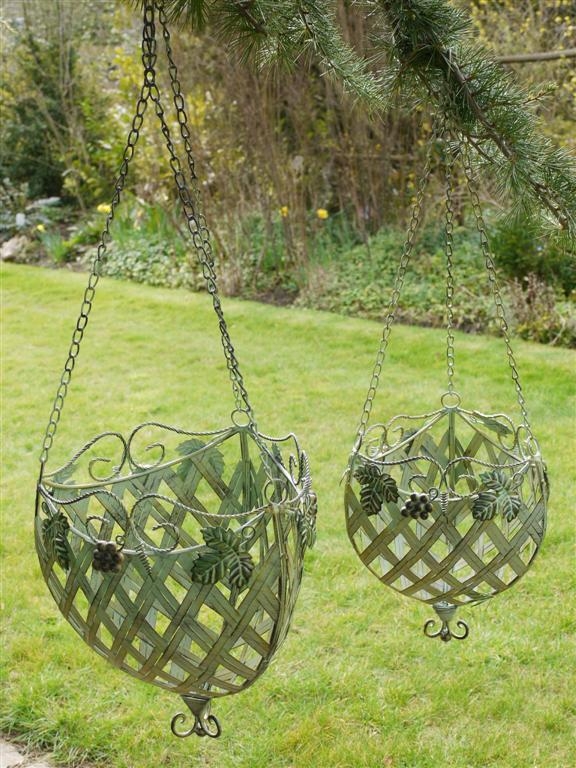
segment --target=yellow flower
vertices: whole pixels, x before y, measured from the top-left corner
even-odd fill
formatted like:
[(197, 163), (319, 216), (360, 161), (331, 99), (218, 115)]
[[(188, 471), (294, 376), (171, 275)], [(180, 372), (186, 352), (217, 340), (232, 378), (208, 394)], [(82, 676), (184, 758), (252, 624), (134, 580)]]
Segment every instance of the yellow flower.
[(329, 214), (327, 210), (323, 208), (318, 208), (316, 211), (316, 215), (319, 219), (324, 220), (326, 220), (329, 216)]
[(36, 226), (36, 230), (41, 233), (45, 232), (45, 228), (44, 224), (40, 223)]
[(107, 203), (102, 203), (97, 206), (97, 211), (100, 213), (107, 214), (111, 212), (111, 205)]
[(289, 212), (289, 210), (288, 206), (284, 205), (285, 206), (280, 207), (279, 211), (281, 216), (284, 218), (288, 216)]

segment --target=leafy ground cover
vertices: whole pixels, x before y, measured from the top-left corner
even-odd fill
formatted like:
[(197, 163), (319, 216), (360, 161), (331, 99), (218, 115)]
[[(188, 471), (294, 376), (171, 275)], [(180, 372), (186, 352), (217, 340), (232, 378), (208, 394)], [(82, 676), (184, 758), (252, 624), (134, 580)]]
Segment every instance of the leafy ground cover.
[[(575, 276), (576, 261), (572, 253), (555, 251), (550, 243), (545, 251), (524, 223), (527, 237), (520, 238), (521, 225), (494, 227), (493, 238), (498, 280), (506, 305), (512, 333), (522, 338), (543, 343), (571, 347), (576, 346)], [(329, 258), (317, 259), (308, 266), (302, 289), (296, 303), (300, 306), (329, 310), (352, 316), (378, 319), (385, 316), (392, 291), (405, 236), (399, 228), (383, 229), (372, 238), (368, 248), (364, 245), (349, 246)], [(435, 225), (425, 228), (417, 242), (404, 281), (397, 316), (404, 323), (443, 328), (446, 321), (446, 260), (443, 228)], [(457, 228), (454, 234), (454, 326), (468, 332), (497, 334), (500, 327), (477, 234), (472, 226)]]
[[(378, 322), (232, 300), (224, 302), (236, 348), (261, 429), (272, 435), (294, 430), (309, 453), (320, 505), (318, 543), (306, 558), (306, 574), (292, 630), (269, 670), (248, 692), (218, 701), (214, 708), (225, 729), (220, 740), (176, 740), (169, 732), (170, 717), (181, 708), (177, 698), (119, 673), (85, 646), (60, 616), (43, 583), (34, 552), (32, 530), (35, 482), (42, 436), (79, 307), (86, 275), (12, 265), (3, 267), (2, 412), (2, 675), (1, 730), (31, 745), (50, 749), (61, 764), (80, 765), (84, 762), (117, 768), (197, 767), (286, 768), (567, 768), (576, 749), (576, 681), (573, 480), (574, 452), (574, 352), (517, 341), (515, 347), (534, 428), (548, 462), (552, 488), (548, 535), (533, 569), (514, 589), (483, 606), (461, 612), (472, 626), (467, 642), (443, 644), (424, 638), (421, 627), (431, 611), (384, 588), (361, 566), (346, 538), (340, 481), (356, 428), (380, 334)], [(232, 400), (214, 319), (206, 295), (104, 280), (99, 291), (52, 455), (54, 466), (84, 440), (105, 429), (125, 430), (147, 418), (191, 428), (208, 429), (226, 424)], [(418, 413), (435, 406), (445, 386), (443, 332), (433, 329), (396, 326), (374, 413), (382, 419), (401, 411)], [(466, 405), (488, 412), (515, 412), (513, 390), (501, 340), (457, 333), (457, 384)]]
[[(288, 245), (283, 218), (279, 210), (269, 228), (259, 215), (248, 216), (239, 227), (234, 247), (224, 251), (216, 231), (213, 245), (224, 294), (249, 299), (326, 310), (349, 316), (380, 320), (386, 313), (406, 234), (399, 226), (384, 227), (364, 243), (350, 230), (342, 216), (318, 209), (326, 218), (310, 220), (310, 248), (306, 258), (296, 265), (287, 262)], [(491, 223), (490, 237), (512, 333), (524, 339), (557, 346), (576, 347), (576, 256), (570, 247), (539, 237), (527, 220), (509, 222), (502, 220)], [(204, 280), (183, 229), (180, 209), (149, 205), (128, 194), (112, 225), (113, 238), (100, 269), (104, 275), (158, 287), (200, 289)], [(67, 206), (52, 204), (30, 209), (24, 227), (0, 226), (0, 240), (10, 232), (19, 243), (13, 258), (19, 262), (87, 270), (110, 206), (102, 204), (84, 216), (72, 216)], [(443, 328), (446, 314), (446, 261), (443, 223), (432, 220), (419, 232), (405, 278), (397, 318), (408, 324)], [(454, 231), (454, 326), (468, 332), (497, 334), (500, 328), (479, 242), (472, 220)]]

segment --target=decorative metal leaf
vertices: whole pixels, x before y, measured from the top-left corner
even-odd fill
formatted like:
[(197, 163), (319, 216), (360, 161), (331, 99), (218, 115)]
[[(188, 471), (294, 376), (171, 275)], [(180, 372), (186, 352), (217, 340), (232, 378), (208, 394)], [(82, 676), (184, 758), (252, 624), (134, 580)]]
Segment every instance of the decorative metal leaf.
[(272, 443), (270, 450), (272, 455), (277, 463), (284, 467), (283, 458), (279, 447), (276, 443)]
[(71, 463), (66, 465), (56, 472), (54, 474), (51, 479), (54, 483), (63, 484), (73, 476), (77, 468), (77, 464)]
[(233, 558), (230, 554), (227, 558), (228, 564), (228, 577), (232, 586), (242, 589), (247, 585), (254, 569), (254, 563), (250, 553), (243, 551), (235, 552)]
[(483, 521), (490, 520), (494, 517), (497, 511), (497, 494), (493, 491), (485, 491), (479, 493), (478, 498), (474, 500), (472, 511), (473, 516), (475, 519)]
[(501, 495), (499, 501), (500, 512), (505, 519), (510, 522), (516, 518), (522, 506), (521, 500), (518, 496), (506, 493)]
[(70, 558), (67, 540), (67, 536), (69, 529), (69, 525), (68, 520), (64, 514), (58, 511), (52, 512), (47, 505), (43, 505), (44, 510), (48, 513), (48, 517), (42, 521), (42, 536), (44, 545), (49, 555), (65, 570), (70, 569)]
[(299, 480), (304, 484), (310, 484), (310, 469), (308, 459), (306, 454), (303, 450), (299, 456)]
[(509, 489), (511, 482), (511, 478), (507, 477), (503, 471), (497, 469), (490, 472), (481, 473), (480, 478), (483, 482), (483, 486), (498, 493)]
[(510, 522), (516, 518), (522, 506), (522, 501), (518, 495), (510, 492), (512, 484), (512, 478), (508, 477), (500, 470), (496, 469), (490, 472), (483, 473), (479, 476), (483, 482), (478, 497), (474, 502), (472, 511), (475, 519), (484, 520), (492, 519), (496, 513), (500, 512), (506, 521)]
[(487, 428), (502, 436), (506, 436), (512, 434), (513, 430), (505, 424), (491, 416), (487, 416), (478, 412), (473, 412), (473, 416), (479, 421), (483, 423)]
[(244, 540), (232, 530), (216, 527), (202, 529), (202, 533), (206, 546), (200, 549), (191, 569), (191, 577), (193, 581), (205, 584), (213, 584), (228, 577), (231, 584), (240, 589), (244, 588), (247, 584), (254, 568), (254, 563), (250, 554), (244, 550), (245, 546)]
[(231, 549), (235, 550), (239, 550), (242, 545), (242, 538), (232, 530), (217, 526), (208, 528), (202, 529), (202, 534), (206, 544), (221, 552), (226, 553)]
[(226, 576), (227, 566), (220, 552), (209, 547), (205, 547), (200, 550), (197, 558), (194, 562), (192, 568), (191, 575), (192, 581), (204, 584), (213, 584), (222, 579)]
[(398, 498), (399, 494), (396, 482), (390, 475), (384, 472), (376, 464), (364, 464), (355, 471), (354, 476), (361, 484), (360, 497), (360, 501), (363, 511), (368, 515), (375, 515), (379, 513), (384, 502), (396, 502)]
[(298, 510), (296, 519), (298, 530), (301, 540), (303, 550), (313, 547), (316, 541), (316, 531), (317, 501), (316, 494), (310, 493), (307, 499), (304, 503), (304, 509)]
[[(215, 474), (220, 478), (224, 472), (225, 462), (222, 454), (217, 448), (213, 447), (206, 450), (202, 455), (202, 461), (210, 466)], [(180, 455), (187, 456), (201, 449), (206, 445), (203, 441), (197, 438), (192, 438), (185, 441), (178, 446), (177, 450)], [(178, 475), (185, 479), (193, 465), (193, 459), (187, 458), (178, 466)]]
[(376, 464), (370, 463), (366, 463), (358, 467), (354, 473), (354, 476), (361, 485), (371, 483), (381, 475), (381, 470)]
[(414, 429), (408, 429), (404, 434), (402, 440), (404, 441), (408, 439), (410, 440), (405, 444), (404, 450), (408, 455), (413, 447), (414, 440), (408, 438), (412, 438), (417, 434), (418, 430)]

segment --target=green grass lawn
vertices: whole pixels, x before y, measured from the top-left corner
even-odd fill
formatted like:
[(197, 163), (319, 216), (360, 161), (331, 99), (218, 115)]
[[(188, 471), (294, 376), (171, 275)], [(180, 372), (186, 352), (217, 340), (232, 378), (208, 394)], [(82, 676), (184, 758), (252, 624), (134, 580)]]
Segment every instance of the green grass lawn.
[[(174, 739), (169, 730), (170, 718), (181, 707), (179, 698), (123, 675), (90, 650), (60, 616), (42, 580), (33, 545), (34, 498), (41, 441), (70, 340), (86, 275), (11, 266), (3, 267), (2, 432), (2, 731), (54, 752), (54, 760), (73, 766), (85, 761), (113, 768), (502, 768), (569, 768), (576, 752), (576, 650), (574, 466), (574, 352), (516, 342), (517, 358), (533, 424), (549, 467), (552, 490), (547, 538), (532, 570), (515, 588), (479, 607), (460, 611), (472, 628), (468, 641), (443, 644), (423, 637), (422, 626), (432, 610), (384, 588), (359, 562), (345, 535), (341, 479), (352, 444), (380, 335), (379, 324), (319, 313), (231, 301), (224, 302), (232, 334), (261, 431), (274, 435), (295, 431), (310, 456), (319, 505), (319, 543), (306, 557), (306, 572), (292, 630), (268, 671), (247, 692), (217, 700), (213, 709), (223, 725), (222, 739)], [(208, 297), (103, 280), (54, 446), (52, 467), (86, 440), (105, 429), (124, 431), (148, 418), (198, 431), (226, 425), (234, 403)], [(443, 332), (397, 326), (373, 413), (381, 421), (399, 412), (419, 413), (436, 408), (445, 382)], [(457, 335), (457, 383), (465, 407), (518, 416), (503, 344), (498, 339)]]

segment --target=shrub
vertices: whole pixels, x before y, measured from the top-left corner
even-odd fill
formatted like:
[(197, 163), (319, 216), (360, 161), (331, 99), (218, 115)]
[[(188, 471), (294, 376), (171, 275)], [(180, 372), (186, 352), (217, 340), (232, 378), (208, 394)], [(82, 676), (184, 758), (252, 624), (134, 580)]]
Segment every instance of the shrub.
[(522, 283), (530, 275), (534, 275), (542, 282), (560, 287), (567, 297), (576, 287), (576, 254), (563, 244), (539, 236), (533, 223), (528, 220), (520, 219), (499, 221), (491, 233), (491, 243), (497, 263), (507, 276)]
[(537, 342), (569, 347), (576, 347), (576, 318), (570, 313), (568, 304), (564, 309), (558, 306), (553, 288), (545, 283), (533, 272), (521, 280), (516, 279), (509, 285), (509, 301), (511, 309), (512, 326), (516, 334), (522, 338)]

